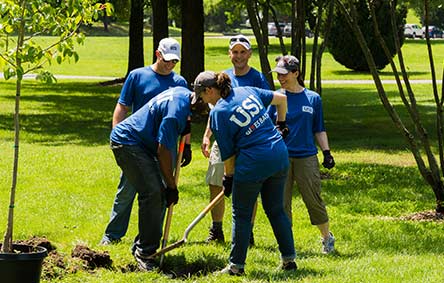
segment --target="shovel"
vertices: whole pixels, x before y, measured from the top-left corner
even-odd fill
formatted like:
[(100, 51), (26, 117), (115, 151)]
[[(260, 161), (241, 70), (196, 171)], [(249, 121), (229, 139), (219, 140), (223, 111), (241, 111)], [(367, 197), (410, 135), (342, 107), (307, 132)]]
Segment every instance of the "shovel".
[(184, 233), (183, 238), (176, 242), (168, 246), (162, 248), (158, 251), (150, 256), (149, 258), (154, 258), (160, 255), (162, 256), (167, 252), (172, 250), (182, 245), (187, 242), (188, 238), (188, 235), (193, 228), (204, 218), (206, 214), (210, 211), (223, 199), (224, 195), (224, 191), (221, 191), (204, 209), (191, 223), (186, 229)]

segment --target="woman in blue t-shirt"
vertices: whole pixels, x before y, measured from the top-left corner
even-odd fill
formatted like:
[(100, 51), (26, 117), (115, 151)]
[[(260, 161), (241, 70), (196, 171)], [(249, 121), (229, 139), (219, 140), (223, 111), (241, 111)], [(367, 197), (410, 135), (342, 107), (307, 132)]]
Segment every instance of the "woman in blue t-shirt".
[[(225, 166), (223, 185), (226, 195), (233, 194), (232, 200), (233, 220), (232, 247), (228, 265), (220, 272), (232, 275), (240, 275), (244, 273), (244, 268), (251, 230), (251, 220), (253, 207), (260, 193), (264, 209), (273, 229), (280, 250), (283, 270), (296, 270), (294, 243), (290, 221), (284, 210), (283, 203), (283, 194), (288, 168), (288, 151), (280, 134), (288, 131), (285, 124), (285, 118), (287, 106), (285, 95), (273, 91), (250, 87), (231, 88), (231, 81), (227, 74), (207, 71), (199, 74), (195, 80), (194, 85), (195, 97), (201, 97), (205, 103), (209, 103), (215, 106), (210, 113), (210, 127), (219, 146), (221, 156)], [(279, 131), (274, 126), (266, 110), (270, 104), (276, 105), (277, 110)]]
[[(309, 213), (311, 223), (319, 228), (322, 236), (322, 253), (330, 253), (334, 251), (334, 247), (335, 239), (329, 229), (329, 219), (325, 205), (321, 197), (321, 183), (318, 158), (317, 153), (316, 141), (321, 149), (324, 157), (323, 166), (331, 170), (335, 163), (330, 151), (327, 135), (324, 124), (321, 96), (315, 92), (306, 89), (302, 78), (300, 74), (299, 61), (296, 57), (289, 55), (277, 57), (277, 66), (272, 70), (278, 74), (278, 79), (282, 87), (281, 92), (287, 96), (288, 110), (286, 118), (290, 132), (285, 139), (290, 159), (290, 167), (286, 185), (284, 200), (285, 209), (291, 221), (292, 218), (291, 206), (293, 185), (296, 180), (300, 193)], [(272, 118), (275, 111), (270, 107), (269, 113)]]

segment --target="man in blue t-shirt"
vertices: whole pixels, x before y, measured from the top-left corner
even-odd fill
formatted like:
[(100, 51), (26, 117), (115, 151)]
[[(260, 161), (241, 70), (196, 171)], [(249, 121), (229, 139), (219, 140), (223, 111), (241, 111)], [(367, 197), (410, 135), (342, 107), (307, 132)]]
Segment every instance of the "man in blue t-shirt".
[[(130, 72), (124, 84), (119, 98), (114, 111), (112, 125), (113, 129), (120, 122), (124, 120), (130, 112), (134, 113), (144, 105), (151, 99), (166, 89), (177, 86), (187, 87), (187, 82), (183, 77), (172, 71), (180, 59), (180, 45), (174, 38), (164, 38), (159, 43), (158, 49), (156, 51), (157, 60), (153, 65), (136, 69)], [(105, 230), (105, 233), (100, 243), (104, 245), (117, 242), (124, 236), (127, 231), (133, 203), (136, 194), (136, 190), (128, 182), (124, 174), (121, 174), (120, 180), (112, 209), (110, 220)], [(191, 158), (191, 151), (189, 143), (185, 148), (183, 156), (188, 160), (182, 164), (187, 165)]]
[[(264, 75), (254, 68), (249, 66), (248, 62), (252, 54), (251, 44), (248, 38), (241, 34), (231, 38), (229, 42), (229, 54), (233, 67), (224, 71), (230, 77), (232, 87), (249, 86), (258, 87), (264, 89), (270, 89), (269, 85)], [(209, 186), (210, 192), (210, 201), (214, 199), (222, 190), (223, 164), (217, 143), (215, 141), (210, 149), (211, 142), (210, 140), (212, 133), (208, 123), (203, 138), (201, 148), (205, 157), (209, 158), (209, 163), (206, 177), (206, 181)], [(207, 242), (216, 241), (224, 242), (224, 235), (222, 227), (222, 223), (225, 207), (223, 199), (219, 204), (214, 207), (211, 212), (212, 221)], [(250, 236), (250, 245), (254, 245), (253, 232)], [(252, 218), (252, 224), (254, 220), (255, 211)]]
[(157, 268), (156, 262), (149, 258), (159, 247), (162, 231), (162, 226), (165, 208), (178, 202), (179, 196), (173, 173), (176, 162), (177, 144), (179, 136), (189, 135), (190, 129), (188, 118), (191, 114), (192, 92), (187, 88), (179, 86), (164, 91), (153, 98), (133, 114), (115, 126), (110, 135), (111, 147), (117, 163), (128, 181), (138, 194), (138, 234), (133, 242), (132, 251), (139, 268), (144, 271), (151, 271)]

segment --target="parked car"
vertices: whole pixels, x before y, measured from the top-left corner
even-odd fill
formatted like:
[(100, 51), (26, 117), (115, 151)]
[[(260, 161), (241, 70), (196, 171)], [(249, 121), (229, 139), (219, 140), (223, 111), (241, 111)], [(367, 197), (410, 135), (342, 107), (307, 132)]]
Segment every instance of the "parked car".
[[(292, 26), (291, 23), (287, 23), (289, 24), (286, 24), (283, 30), (283, 35), (287, 37), (291, 37)], [(309, 38), (313, 37), (313, 33), (312, 32), (310, 29), (306, 28), (305, 31), (305, 36)]]
[(425, 36), (424, 32), (421, 28), (421, 27), (416, 24), (406, 24), (404, 28), (404, 36), (409, 38), (413, 38), (413, 39), (417, 37), (422, 38), (426, 37)]
[[(278, 34), (277, 29), (274, 22), (269, 22), (268, 25), (268, 35), (271, 36), (278, 36)], [(286, 24), (284, 23), (279, 23), (279, 27), (280, 26), (282, 33)]]
[[(444, 38), (444, 32), (442, 30), (435, 26), (429, 26), (428, 33), (429, 31), (429, 37), (432, 38)], [(425, 27), (423, 27), (422, 30), (424, 34), (424, 38), (425, 36)]]

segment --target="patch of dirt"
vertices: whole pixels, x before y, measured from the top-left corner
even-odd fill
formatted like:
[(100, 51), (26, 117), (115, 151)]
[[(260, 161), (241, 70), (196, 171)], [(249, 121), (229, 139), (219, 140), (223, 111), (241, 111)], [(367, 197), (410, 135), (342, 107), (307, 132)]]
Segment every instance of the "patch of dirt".
[(70, 255), (74, 258), (79, 258), (86, 262), (86, 266), (90, 269), (93, 269), (99, 267), (111, 268), (112, 264), (112, 261), (108, 252), (107, 251), (103, 252), (99, 252), (92, 250), (89, 248), (83, 245), (76, 245), (76, 246)]
[(405, 216), (401, 217), (401, 220), (422, 221), (431, 221), (444, 222), (444, 214), (442, 213), (438, 213), (434, 210), (429, 210), (431, 211), (427, 211), (419, 212)]
[(51, 242), (45, 238), (39, 237), (33, 237), (26, 240), (19, 240), (14, 243), (28, 245), (35, 247), (40, 246), (45, 247), (48, 252), (48, 256), (44, 259), (42, 269), (42, 279), (47, 280), (57, 280), (69, 274), (77, 273), (80, 270), (87, 270), (91, 272), (95, 269), (101, 267), (108, 268), (112, 268), (112, 261), (108, 252), (101, 252), (95, 251), (83, 245), (77, 245), (72, 251), (70, 256), (59, 253)]

